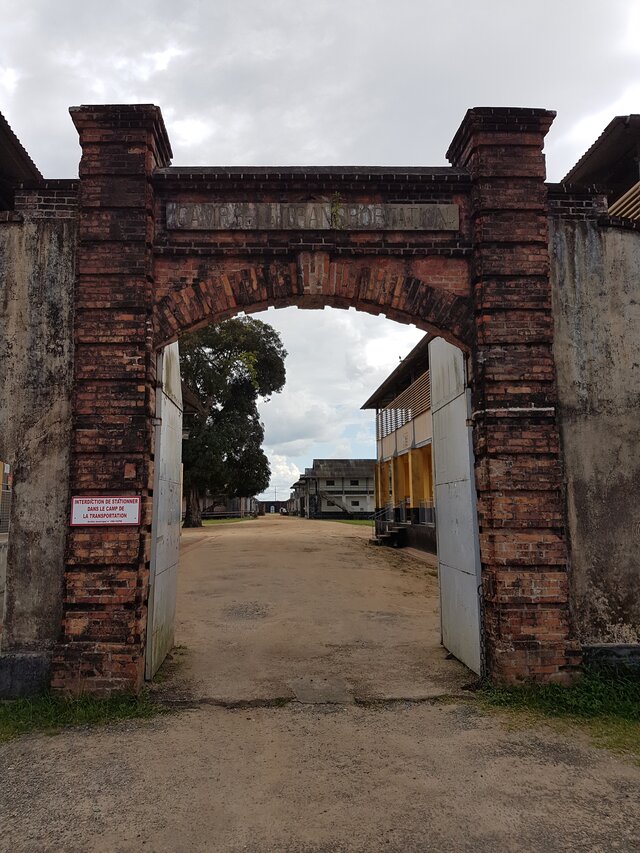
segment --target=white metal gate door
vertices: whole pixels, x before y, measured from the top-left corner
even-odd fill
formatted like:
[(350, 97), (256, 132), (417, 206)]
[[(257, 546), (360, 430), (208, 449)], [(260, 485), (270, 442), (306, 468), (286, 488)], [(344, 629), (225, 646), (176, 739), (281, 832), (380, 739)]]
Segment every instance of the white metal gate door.
[(439, 337), (429, 343), (435, 491), (435, 499), (442, 642), (451, 653), (477, 674), (481, 673), (481, 638), (479, 588), (480, 580), (480, 560), (473, 459), (472, 430), (470, 423), (470, 394), (466, 381), (464, 355), (459, 349)]
[(145, 678), (151, 679), (174, 644), (174, 633), (182, 501), (182, 469), (181, 460), (182, 438), (182, 401), (178, 343), (174, 343), (164, 348), (158, 355), (157, 372), (152, 535), (145, 671)]

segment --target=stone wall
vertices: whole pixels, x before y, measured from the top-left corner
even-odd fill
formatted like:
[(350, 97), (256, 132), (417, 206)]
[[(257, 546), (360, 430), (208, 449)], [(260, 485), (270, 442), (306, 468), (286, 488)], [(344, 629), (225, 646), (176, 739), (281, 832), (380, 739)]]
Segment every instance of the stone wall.
[(60, 633), (65, 536), (67, 527), (69, 454), (71, 427), (71, 397), (73, 373), (73, 309), (75, 266), (76, 224), (70, 219), (23, 219), (18, 214), (4, 214), (0, 226), (0, 290), (3, 294), (0, 315), (0, 457), (10, 463), (14, 476), (7, 564), (5, 615), (0, 651), (0, 687), (10, 694), (12, 681), (17, 677), (14, 656), (28, 654), (40, 659), (43, 667)]
[(602, 225), (594, 218), (576, 219), (572, 221), (552, 219), (550, 237), (555, 331), (554, 350), (557, 369), (561, 435), (564, 452), (574, 620), (581, 640), (586, 643), (636, 643), (640, 641), (640, 486), (640, 231)]

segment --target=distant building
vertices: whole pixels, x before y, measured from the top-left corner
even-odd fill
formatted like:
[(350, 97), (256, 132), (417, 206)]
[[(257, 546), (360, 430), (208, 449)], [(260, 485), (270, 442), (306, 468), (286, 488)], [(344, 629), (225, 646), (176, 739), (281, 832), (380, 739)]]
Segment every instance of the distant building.
[(259, 500), (257, 502), (259, 515), (281, 514), (283, 510), (289, 512), (289, 500)]
[(332, 519), (372, 516), (375, 508), (375, 459), (314, 459), (312, 467), (306, 468), (304, 473), (292, 487), (292, 495), (289, 505), (289, 511), (302, 517)]
[[(228, 498), (219, 496), (214, 498), (207, 492), (199, 500), (202, 516), (204, 519), (209, 518), (242, 517), (256, 515), (259, 513), (259, 501), (254, 497), (244, 497)], [(184, 519), (186, 512), (186, 497), (183, 496), (182, 503), (182, 514)]]
[(392, 523), (407, 526), (405, 539), (408, 544), (436, 553), (433, 474), (431, 396), (428, 346), (429, 336), (425, 336), (395, 369), (363, 405), (362, 409), (376, 409), (376, 515), (379, 519), (378, 528), (383, 529)]

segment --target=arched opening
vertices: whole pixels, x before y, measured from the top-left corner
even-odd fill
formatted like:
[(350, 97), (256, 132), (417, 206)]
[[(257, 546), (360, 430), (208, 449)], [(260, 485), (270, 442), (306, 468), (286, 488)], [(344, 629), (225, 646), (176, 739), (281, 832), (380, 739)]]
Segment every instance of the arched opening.
[[(469, 413), (469, 366), (463, 352), (436, 335), (426, 335), (423, 359), (434, 362), (436, 382), (427, 414), (434, 427), (394, 455), (396, 467), (412, 461), (416, 480), (418, 460), (428, 451), (430, 488), (441, 516), (434, 528), (438, 531), (438, 551), (447, 558), (438, 566), (435, 547), (421, 556), (410, 548), (404, 561), (410, 568), (399, 576), (412, 607), (384, 603), (384, 592), (393, 576), (384, 553), (365, 544), (380, 531), (381, 507), (377, 491), (369, 528), (345, 527), (334, 520), (341, 512), (313, 513), (313, 521), (302, 521), (299, 513), (279, 527), (261, 521), (231, 527), (190, 531), (183, 537), (185, 578), (177, 596), (177, 644), (193, 651), (181, 673), (205, 697), (248, 700), (258, 695), (271, 676), (273, 699), (291, 684), (305, 696), (312, 682), (349, 694), (349, 684), (359, 684), (360, 695), (426, 695), (451, 678), (466, 681), (471, 675), (443, 661), (449, 651), (480, 675), (484, 657), (480, 638), (479, 551)], [(174, 608), (167, 606), (166, 599), (156, 611), (150, 598), (146, 675), (152, 675), (160, 661), (149, 665), (149, 653), (158, 646), (151, 638), (165, 636), (165, 651), (169, 650)], [(346, 506), (335, 496), (333, 479), (315, 482), (314, 508), (328, 510)], [(326, 321), (314, 339), (314, 329), (306, 326), (304, 346), (326, 360), (327, 352), (320, 339), (329, 329)], [(353, 389), (351, 404), (356, 412), (375, 389), (375, 378)], [(268, 322), (289, 314), (289, 327), (307, 314), (285, 310), (250, 314)], [(373, 432), (368, 453), (379, 473), (386, 462)], [(321, 591), (335, 587), (339, 552), (342, 598)], [(175, 518), (177, 514), (157, 506), (163, 492), (154, 497), (154, 516)], [(375, 640), (381, 623), (405, 623), (391, 632), (387, 648), (384, 629)], [(285, 651), (279, 632), (282, 621), (288, 624), (290, 649)], [(186, 335), (210, 320), (192, 315)], [(281, 515), (273, 500), (264, 501), (268, 518)], [(384, 671), (405, 673), (404, 688)], [(370, 593), (369, 599), (346, 582), (349, 577)], [(301, 467), (328, 451), (309, 451)], [(338, 332), (333, 346), (343, 352), (346, 344)], [(420, 501), (415, 497), (416, 522), (420, 524)], [(301, 603), (310, 604), (315, 615), (312, 619)], [(151, 590), (157, 565), (152, 556)], [(394, 371), (389, 357), (383, 374)], [(370, 319), (372, 324), (385, 325), (385, 318)], [(423, 596), (415, 589), (422, 584), (428, 592)], [(376, 416), (367, 412), (372, 431)], [(402, 348), (403, 357), (412, 347), (408, 342)], [(300, 357), (300, 351), (290, 353), (290, 361)], [(416, 328), (408, 341), (416, 342)], [(277, 592), (286, 588), (286, 600)], [(407, 497), (414, 489), (406, 484)], [(262, 675), (255, 669), (259, 659)]]
[[(160, 347), (203, 325), (235, 316), (239, 312), (254, 313), (273, 308), (296, 307), (310, 309), (329, 307), (355, 310), (378, 315), (431, 332), (466, 350), (470, 348), (473, 324), (471, 301), (468, 297), (455, 293), (468, 291), (468, 263), (464, 260), (447, 261), (448, 286), (443, 285), (442, 260), (438, 258), (413, 262), (389, 260), (331, 260), (324, 252), (301, 253), (295, 262), (243, 263), (228, 261), (223, 263), (199, 262), (185, 275), (184, 264), (157, 258), (155, 275), (158, 283), (158, 300), (154, 313), (154, 338), (156, 346)], [(431, 283), (432, 275), (438, 282), (438, 286)]]

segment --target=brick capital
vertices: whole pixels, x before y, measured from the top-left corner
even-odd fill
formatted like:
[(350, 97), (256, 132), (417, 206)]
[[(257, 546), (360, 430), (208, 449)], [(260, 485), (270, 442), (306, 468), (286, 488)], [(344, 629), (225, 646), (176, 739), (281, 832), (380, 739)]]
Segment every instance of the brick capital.
[(69, 112), (80, 137), (81, 146), (90, 134), (93, 141), (108, 143), (119, 137), (134, 136), (142, 131), (146, 134), (154, 155), (156, 167), (161, 168), (169, 166), (173, 155), (168, 135), (160, 108), (152, 104), (135, 104), (133, 105), (85, 105), (70, 107)]
[(467, 168), (478, 146), (533, 146), (542, 148), (542, 142), (556, 115), (555, 111), (533, 108), (523, 108), (475, 107), (468, 110), (449, 147), (446, 156), (453, 166)]

